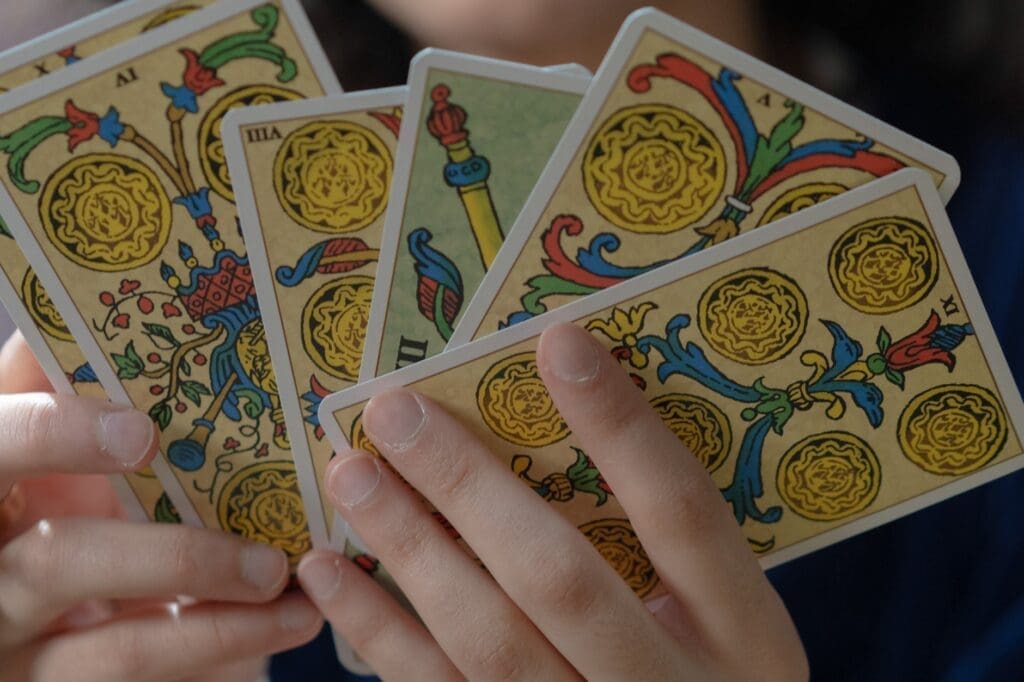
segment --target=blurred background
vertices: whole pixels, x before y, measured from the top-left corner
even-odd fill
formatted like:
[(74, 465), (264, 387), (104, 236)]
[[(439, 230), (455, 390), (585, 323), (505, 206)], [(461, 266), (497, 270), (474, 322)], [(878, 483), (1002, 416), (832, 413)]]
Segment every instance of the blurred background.
[[(657, 4), (669, 12), (956, 156), (964, 179), (949, 208), (957, 234), (1018, 384), (1024, 383), (1024, 285), (1024, 1), (1015, 0), (863, 0), (855, 3), (755, 0), (668, 0)], [(769, 572), (790, 610), (804, 639), (816, 680), (1024, 680), (1024, 474), (1016, 474)], [(642, 3), (619, 0), (303, 0), (346, 91), (403, 83), (411, 55), (428, 45), (541, 64), (575, 61), (595, 69), (625, 14)], [(0, 51), (113, 3), (96, 0), (0, 0)], [(278, 658), (274, 670), (281, 679), (337, 679), (327, 636), (303, 650)], [(10, 324), (0, 311), (0, 339), (10, 333)]]

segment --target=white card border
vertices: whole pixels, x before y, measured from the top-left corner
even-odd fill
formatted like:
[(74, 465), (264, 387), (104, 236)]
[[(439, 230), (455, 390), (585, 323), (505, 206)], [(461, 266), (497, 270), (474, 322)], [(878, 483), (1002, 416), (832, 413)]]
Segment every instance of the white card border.
[[(998, 388), (1010, 421), (1018, 438), (1024, 437), (1024, 405), (931, 177), (919, 168), (908, 168), (868, 183), (774, 223), (771, 227), (747, 232), (716, 247), (680, 260), (473, 342), (325, 398), (320, 407), (320, 421), (337, 449), (350, 447), (333, 413), (369, 398), (385, 390), (408, 385), (471, 360), (500, 350), (535, 336), (553, 323), (578, 321), (604, 309), (806, 229), (810, 229), (836, 215), (855, 209), (872, 201), (916, 186), (954, 279)], [(759, 559), (762, 567), (768, 569), (924, 508), (1024, 467), (1024, 453), (1011, 459), (962, 477), (865, 517), (841, 525)]]
[[(47, 76), (25, 84), (0, 97), (0, 115), (62, 90), (72, 84), (96, 75), (125, 62), (155, 50), (228, 18), (243, 14), (258, 6), (267, 4), (267, 0), (223, 0), (211, 6), (182, 17), (148, 33), (99, 53)], [(29, 263), (37, 275), (111, 400), (116, 403), (132, 405), (128, 395), (56, 273), (48, 261), (5, 186), (0, 182), (0, 216), (4, 219)], [(276, 0), (286, 15), (319, 81), (330, 94), (335, 94), (340, 86), (298, 0)], [(161, 448), (151, 466), (182, 519), (187, 525), (199, 525), (200, 516), (167, 461)], [(56, 33), (49, 36), (54, 41)]]
[(711, 58), (749, 79), (770, 87), (898, 152), (915, 158), (947, 174), (938, 191), (947, 203), (960, 183), (960, 168), (952, 156), (769, 65), (658, 10), (647, 8), (633, 12), (626, 20), (594, 77), (592, 86), (587, 92), (519, 215), (506, 236), (503, 246), (459, 320), (446, 347), (453, 349), (473, 339), (505, 281), (567, 173), (573, 160), (618, 80), (638, 41), (646, 31), (650, 30)]
[(221, 133), (230, 174), (232, 178), (240, 224), (255, 283), (270, 354), (279, 386), (287, 389), (279, 391), (303, 499), (316, 500), (321, 511), (314, 523), (307, 505), (307, 520), (315, 548), (343, 551), (348, 524), (334, 511), (333, 527), (339, 532), (327, 532), (326, 515), (332, 508), (321, 498), (305, 427), (304, 413), (297, 392), (291, 390), (296, 384), (271, 270), (262, 235), (263, 229), (259, 217), (241, 133), (241, 127), (261, 123), (276, 123), (300, 118), (337, 116), (354, 111), (404, 105), (406, 86), (399, 86), (331, 96), (322, 98), (235, 109), (228, 113), (222, 124)]
[(410, 63), (406, 108), (403, 115), (381, 242), (377, 273), (366, 334), (359, 381), (374, 379), (379, 358), (389, 299), (396, 266), (416, 143), (416, 135), (422, 119), (426, 78), (431, 69), (448, 71), (570, 93), (584, 94), (591, 81), (590, 75), (581, 74), (579, 65), (569, 64), (550, 67), (538, 67), (433, 48), (428, 48), (419, 52)]

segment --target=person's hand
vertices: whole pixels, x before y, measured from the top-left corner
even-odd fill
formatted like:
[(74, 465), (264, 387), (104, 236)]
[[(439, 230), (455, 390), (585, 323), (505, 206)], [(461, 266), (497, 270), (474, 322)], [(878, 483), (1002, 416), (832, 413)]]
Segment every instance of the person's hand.
[[(98, 400), (49, 394), (50, 388), (20, 334), (0, 351), (0, 526), (0, 676), (5, 680), (158, 680), (202, 676), (211, 679), (257, 679), (266, 655), (301, 645), (316, 635), (323, 623), (318, 611), (301, 593), (281, 594), (289, 578), (285, 553), (220, 532), (161, 524), (136, 524), (121, 520), (122, 512), (104, 474), (140, 470), (156, 455), (155, 429), (145, 414)], [(175, 594), (193, 597), (191, 606), (174, 603)]]
[(715, 485), (698, 461), (666, 427), (612, 357), (583, 329), (563, 324), (548, 330), (540, 340), (537, 365), (557, 408), (620, 501), (669, 594), (644, 605), (573, 525), (519, 480), (467, 429), (430, 400), (402, 389), (378, 395), (369, 402), (363, 416), (365, 431), (390, 464), (447, 518), (491, 574), (481, 570), (398, 477), (365, 451), (340, 452), (327, 469), (329, 498), (397, 582), (423, 620), (423, 626), (357, 566), (325, 551), (311, 554), (299, 564), (300, 583), (336, 629), (386, 679), (676, 679), (797, 680), (809, 677), (805, 654), (789, 615), (764, 575)]

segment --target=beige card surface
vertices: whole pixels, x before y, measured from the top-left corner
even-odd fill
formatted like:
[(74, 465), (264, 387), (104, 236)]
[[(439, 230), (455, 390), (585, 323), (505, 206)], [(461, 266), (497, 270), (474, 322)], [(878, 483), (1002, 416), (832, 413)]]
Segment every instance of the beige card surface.
[[(123, 3), (115, 8), (89, 16), (76, 23), (0, 54), (0, 93), (47, 75), (102, 50), (124, 42), (211, 4), (212, 0), (193, 2), (145, 1)], [(0, 217), (0, 298), (32, 348), (55, 390), (66, 393), (72, 392), (95, 397), (107, 397), (48, 295)], [(132, 517), (168, 522), (180, 522), (180, 517), (152, 470), (148, 468), (140, 472), (112, 478), (121, 500)]]
[(769, 230), (760, 230), (507, 330), (323, 400), (320, 419), (336, 444), (372, 449), (359, 420), (366, 400), (387, 387), (407, 386), (438, 401), (472, 428), (517, 476), (578, 526), (641, 596), (655, 591), (658, 579), (617, 500), (559, 416), (538, 377), (535, 359), (537, 335), (554, 321), (572, 321), (586, 327), (612, 352), (669, 426), (706, 467), (766, 568), (829, 544), (1018, 469), (1022, 465), (1020, 431), (1024, 409), (930, 177), (908, 169), (790, 217)]
[(449, 349), (696, 252), (906, 166), (925, 168), (947, 201), (959, 182), (959, 170), (953, 158), (654, 9), (636, 11), (627, 19), (523, 210), (449, 341)]
[(111, 399), (147, 410), (160, 428), (163, 454), (152, 465), (176, 507), (192, 509), (204, 523), (282, 547), (295, 558), (309, 546), (309, 536), (247, 260), (238, 229), (219, 125), (231, 108), (338, 92), (336, 81), (297, 1), (249, 2), (220, 3), (154, 31), (151, 36), (97, 55), (79, 65), (18, 89), (0, 100), (0, 147), (6, 160), (0, 211)]
[[(240, 219), (260, 302), (269, 349), (281, 390), (281, 400), (315, 547), (328, 547), (334, 515), (322, 492), (323, 471), (334, 451), (318, 422), (317, 409), (322, 398), (357, 382), (365, 335), (405, 93), (404, 87), (242, 110), (232, 114), (224, 127), (225, 145), (237, 193)], [(344, 531), (335, 546), (344, 547)]]

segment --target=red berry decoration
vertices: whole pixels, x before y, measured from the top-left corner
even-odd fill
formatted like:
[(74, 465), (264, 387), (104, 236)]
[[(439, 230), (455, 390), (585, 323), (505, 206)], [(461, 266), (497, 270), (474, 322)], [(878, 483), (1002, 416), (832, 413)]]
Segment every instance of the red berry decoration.
[(148, 314), (152, 312), (154, 308), (154, 304), (147, 296), (142, 296), (138, 299), (137, 303), (139, 310), (144, 314)]
[(156, 353), (151, 353), (147, 355), (147, 360), (151, 363), (157, 363), (161, 361), (161, 356)]
[(157, 385), (152, 385), (149, 390), (152, 395), (161, 395), (165, 390), (163, 386)]
[(200, 353), (197, 353), (194, 358), (193, 361), (195, 364), (201, 366), (205, 364), (207, 359), (206, 356)]
[(195, 333), (195, 329), (193, 325), (189, 324), (182, 326), (182, 331), (186, 334), (190, 334), (190, 335)]
[(110, 306), (114, 304), (115, 299), (112, 293), (107, 291), (105, 291), (100, 294), (99, 299), (102, 304), (106, 306)]
[(181, 413), (185, 412), (186, 408), (185, 404), (181, 402), (178, 402), (175, 406), (175, 408), (176, 412)]
[(183, 315), (180, 309), (172, 303), (166, 301), (162, 306), (162, 313), (165, 318), (177, 317)]
[(240, 442), (233, 438), (229, 436), (225, 440), (222, 447), (226, 450), (232, 450), (236, 449), (240, 446)]
[(133, 292), (141, 286), (141, 282), (138, 280), (133, 280), (123, 279), (118, 290), (123, 295), (127, 295)]
[(123, 329), (125, 329), (129, 326), (130, 318), (128, 314), (123, 313), (118, 315), (113, 319), (112, 324), (116, 327)]

